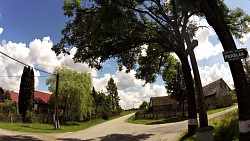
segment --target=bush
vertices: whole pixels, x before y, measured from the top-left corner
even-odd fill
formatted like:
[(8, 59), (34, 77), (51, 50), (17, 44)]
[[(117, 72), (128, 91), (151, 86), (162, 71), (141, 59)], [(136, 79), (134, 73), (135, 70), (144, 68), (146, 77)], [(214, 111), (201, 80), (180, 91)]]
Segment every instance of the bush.
[(26, 115), (24, 119), (24, 123), (34, 123), (35, 119), (35, 113), (31, 111), (28, 110), (26, 113)]

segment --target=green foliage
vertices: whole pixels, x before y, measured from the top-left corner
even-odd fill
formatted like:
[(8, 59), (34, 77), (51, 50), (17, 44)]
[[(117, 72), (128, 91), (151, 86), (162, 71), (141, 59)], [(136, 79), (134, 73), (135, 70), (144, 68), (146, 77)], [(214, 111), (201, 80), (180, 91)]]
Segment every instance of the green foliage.
[(34, 102), (35, 104), (34, 95), (34, 72), (32, 68), (30, 67), (25, 66), (23, 70), (23, 74), (22, 74), (20, 86), (19, 93), (19, 102), (18, 100), (19, 113), (22, 114), (23, 120), (23, 122), (28, 122), (31, 120), (26, 120), (27, 111), (32, 112), (33, 112), (34, 108)]
[(139, 107), (140, 110), (145, 110), (148, 106), (148, 102), (144, 101), (143, 101), (141, 105)]
[(11, 100), (11, 96), (9, 92), (10, 91), (6, 91), (3, 95), (2, 99), (3, 97), (3, 100)]
[(17, 106), (15, 101), (9, 100), (4, 100), (4, 102), (1, 102), (0, 105), (0, 113), (8, 114), (12, 113), (10, 114), (13, 114), (17, 113)]
[(106, 94), (102, 92), (98, 92), (96, 95), (95, 100), (95, 118), (100, 118), (107, 119), (111, 117), (112, 115), (111, 101), (110, 97), (105, 95)]
[(29, 111), (29, 109), (26, 113), (25, 120), (24, 118), (24, 123), (34, 123), (35, 118), (35, 114), (34, 111)]
[(225, 140), (237, 140), (239, 138), (239, 134), (238, 113), (237, 111), (232, 111), (224, 115), (219, 117), (220, 118), (215, 119), (212, 121), (212, 125), (213, 125), (215, 129), (214, 134), (214, 139), (218, 141)]
[(168, 66), (165, 67), (162, 76), (166, 86), (167, 92), (170, 94), (171, 98), (172, 98), (179, 102), (182, 108), (182, 111), (184, 117), (184, 101), (187, 99), (185, 81), (184, 83), (184, 78), (182, 70), (182, 68), (179, 61), (174, 58), (173, 56), (169, 56), (169, 59)]
[[(94, 111), (94, 107), (93, 98), (91, 94), (92, 83), (91, 74), (87, 73), (79, 73), (76, 71), (71, 70), (65, 66), (60, 66), (62, 67), (57, 67), (54, 72), (59, 74), (59, 84), (58, 101), (59, 109), (60, 107), (63, 111), (63, 119), (67, 121), (68, 120), (81, 120), (90, 118)], [(46, 80), (46, 84), (49, 85), (49, 89), (53, 94), (54, 96), (55, 92), (56, 80), (56, 76), (52, 76), (52, 77)], [(54, 97), (53, 95), (49, 103), (53, 104), (54, 102)]]
[(119, 104), (119, 99), (120, 101), (118, 94), (117, 87), (112, 77), (111, 77), (106, 87), (108, 95), (111, 101), (111, 106), (113, 114), (113, 115), (117, 115), (121, 113), (122, 112), (121, 108)]

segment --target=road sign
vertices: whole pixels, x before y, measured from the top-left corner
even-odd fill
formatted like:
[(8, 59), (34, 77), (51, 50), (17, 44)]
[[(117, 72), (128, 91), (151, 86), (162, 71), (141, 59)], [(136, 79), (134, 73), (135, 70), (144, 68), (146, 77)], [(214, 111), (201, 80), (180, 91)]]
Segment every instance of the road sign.
[(223, 54), (224, 60), (225, 62), (237, 60), (242, 59), (248, 58), (248, 52), (246, 48), (243, 48), (239, 49), (231, 51), (224, 51)]

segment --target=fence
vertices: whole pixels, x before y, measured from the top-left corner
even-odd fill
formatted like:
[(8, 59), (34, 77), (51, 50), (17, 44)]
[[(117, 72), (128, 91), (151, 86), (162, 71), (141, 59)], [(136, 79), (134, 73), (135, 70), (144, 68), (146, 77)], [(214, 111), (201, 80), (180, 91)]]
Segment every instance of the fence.
[[(167, 111), (169, 112), (159, 113), (151, 113), (139, 112), (135, 113), (135, 119), (166, 119), (172, 117), (181, 116), (182, 114), (182, 112), (172, 111)], [(185, 115), (187, 114), (185, 111)]]
[[(22, 116), (18, 114), (0, 114), (0, 122), (8, 122), (15, 123), (22, 122)], [(53, 119), (52, 115), (46, 114), (37, 114), (34, 119), (34, 122), (39, 123), (52, 123)]]

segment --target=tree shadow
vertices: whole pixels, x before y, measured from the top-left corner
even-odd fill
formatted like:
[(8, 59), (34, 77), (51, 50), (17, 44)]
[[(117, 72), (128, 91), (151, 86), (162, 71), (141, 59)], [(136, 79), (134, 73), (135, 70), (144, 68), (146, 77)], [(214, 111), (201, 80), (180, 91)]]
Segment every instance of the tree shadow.
[(18, 135), (12, 136), (0, 135), (0, 141), (43, 141), (41, 140), (33, 137), (27, 136)]
[(181, 137), (179, 141), (184, 141), (191, 138), (194, 140), (196, 140), (194, 138), (194, 134), (186, 133), (185, 135)]
[[(140, 134), (136, 135), (128, 134), (109, 134), (109, 135), (101, 137), (97, 137), (102, 141), (136, 141), (145, 140), (149, 138), (149, 137), (153, 135), (154, 134)], [(97, 139), (97, 138), (96, 138), (85, 140), (76, 139), (72, 138), (64, 139), (61, 138), (56, 140), (67, 141), (93, 141)]]

